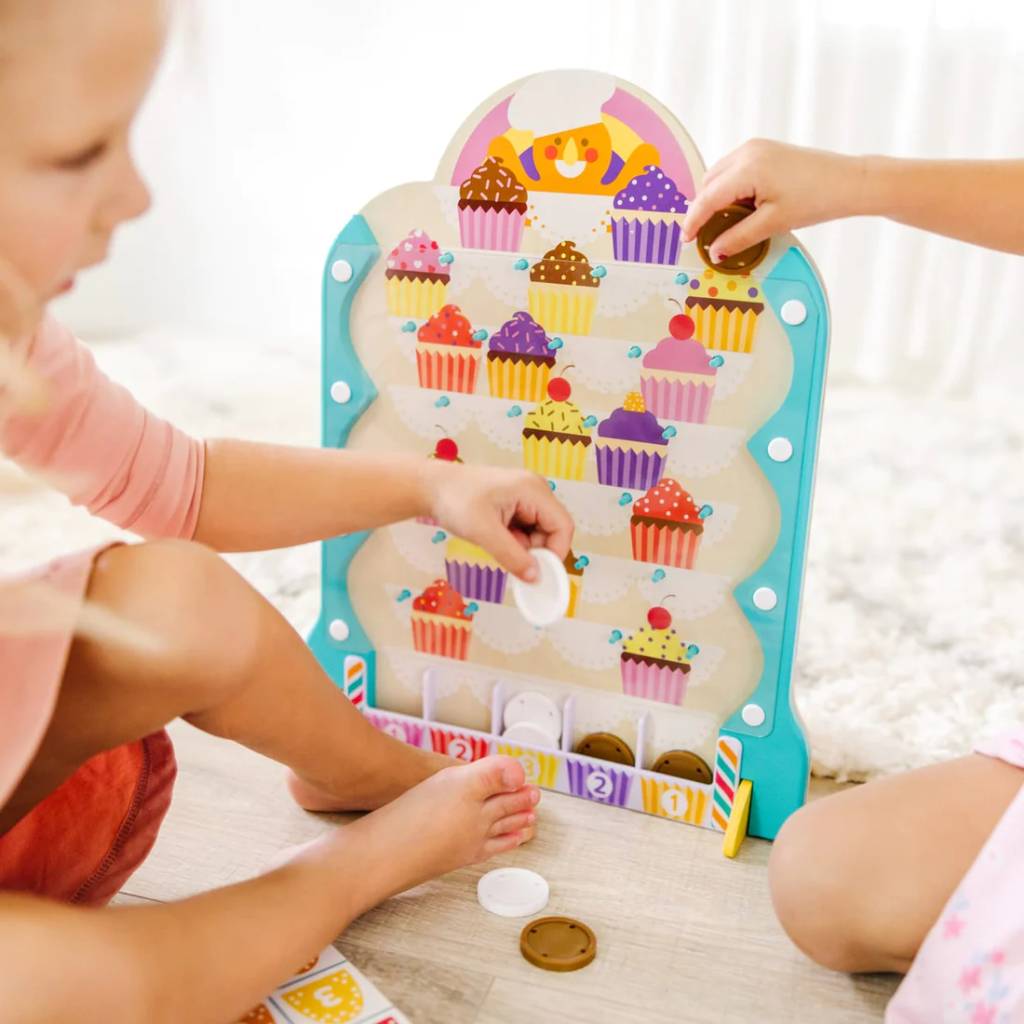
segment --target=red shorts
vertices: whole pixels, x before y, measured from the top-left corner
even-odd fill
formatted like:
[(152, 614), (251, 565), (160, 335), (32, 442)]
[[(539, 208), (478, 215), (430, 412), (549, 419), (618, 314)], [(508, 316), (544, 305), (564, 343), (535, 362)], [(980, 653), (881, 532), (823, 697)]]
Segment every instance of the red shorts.
[(93, 757), (0, 838), (0, 891), (20, 891), (83, 905), (104, 905), (120, 890), (151, 849), (170, 803), (176, 771), (174, 751), (168, 734), (163, 730)]

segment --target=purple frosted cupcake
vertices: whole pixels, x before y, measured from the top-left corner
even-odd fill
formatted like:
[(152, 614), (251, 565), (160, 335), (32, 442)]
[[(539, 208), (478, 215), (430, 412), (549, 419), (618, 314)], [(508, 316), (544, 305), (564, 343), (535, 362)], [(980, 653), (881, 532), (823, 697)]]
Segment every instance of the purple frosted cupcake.
[(681, 245), (681, 225), (688, 208), (688, 200), (677, 188), (674, 182), (656, 165), (646, 165), (644, 174), (633, 179), (614, 198), (611, 220), (614, 258), (621, 261), (655, 264), (676, 264)]
[(640, 392), (629, 392), (621, 406), (598, 425), (595, 445), (599, 483), (630, 489), (649, 489), (659, 483), (664, 471), (669, 441), (663, 434), (663, 428), (652, 413), (648, 412)]
[(488, 381), (491, 395), (498, 398), (541, 402), (545, 399), (550, 373), (556, 360), (548, 346), (550, 339), (543, 329), (528, 312), (519, 311), (490, 337), (487, 364)]
[(451, 537), (446, 545), (445, 566), (448, 583), (466, 600), (485, 601), (498, 604), (503, 602), (507, 578), (507, 574), (485, 550), (476, 545), (457, 537)]

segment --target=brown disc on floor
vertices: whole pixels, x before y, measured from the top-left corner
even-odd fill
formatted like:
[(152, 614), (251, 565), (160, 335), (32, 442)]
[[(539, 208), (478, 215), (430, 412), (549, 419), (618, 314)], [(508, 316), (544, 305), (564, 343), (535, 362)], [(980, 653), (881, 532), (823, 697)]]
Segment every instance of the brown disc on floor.
[(526, 925), (521, 932), (520, 947), (523, 957), (536, 966), (546, 970), (563, 972), (576, 970), (586, 966), (594, 960), (597, 948), (596, 937), (591, 929), (581, 921), (561, 916), (551, 916), (538, 919)]
[(652, 771), (703, 784), (710, 784), (713, 780), (712, 772), (706, 761), (698, 755), (690, 751), (684, 750), (670, 750), (660, 755), (652, 766)]
[(615, 763), (632, 766), (636, 763), (632, 750), (625, 741), (611, 733), (600, 732), (586, 735), (576, 746), (575, 753)]
[(770, 241), (765, 240), (737, 253), (727, 254), (717, 263), (712, 261), (709, 253), (712, 243), (722, 234), (755, 211), (747, 207), (733, 204), (714, 213), (698, 232), (697, 245), (699, 255), (707, 266), (727, 274), (747, 274), (763, 260), (769, 251)]

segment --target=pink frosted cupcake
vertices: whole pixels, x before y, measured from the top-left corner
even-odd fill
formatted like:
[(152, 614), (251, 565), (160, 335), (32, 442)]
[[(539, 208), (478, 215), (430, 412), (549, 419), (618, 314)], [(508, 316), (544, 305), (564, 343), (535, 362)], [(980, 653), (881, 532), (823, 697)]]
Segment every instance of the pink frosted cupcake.
[(527, 208), (527, 191), (511, 170), (504, 165), (500, 157), (487, 158), (460, 186), (458, 209), (461, 241), (464, 247), (503, 251), (519, 251), (524, 218)]
[(693, 320), (685, 314), (678, 314), (669, 321), (670, 336), (662, 339), (643, 359), (641, 373), (641, 389), (646, 405), (656, 416), (683, 422), (703, 423), (707, 421), (716, 384), (717, 366), (711, 365), (709, 355), (702, 344), (693, 338), (694, 328)]
[(415, 229), (389, 253), (386, 262), (385, 276), (388, 313), (394, 316), (426, 319), (443, 306), (450, 275), (446, 266), (440, 262), (441, 253), (437, 244), (421, 229)]
[(623, 689), (626, 694), (680, 706), (685, 696), (692, 658), (699, 653), (698, 647), (683, 642), (672, 625), (671, 614), (664, 607), (652, 607), (648, 613), (648, 625), (631, 634), (623, 643), (620, 665)]

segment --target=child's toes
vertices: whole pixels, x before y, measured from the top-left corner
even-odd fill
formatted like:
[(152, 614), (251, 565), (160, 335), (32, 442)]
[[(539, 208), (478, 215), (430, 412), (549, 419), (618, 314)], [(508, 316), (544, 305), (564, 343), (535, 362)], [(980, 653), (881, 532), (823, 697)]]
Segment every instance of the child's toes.
[(501, 819), (492, 826), (489, 833), (490, 837), (497, 837), (512, 832), (525, 831), (535, 824), (536, 814), (531, 811), (524, 811)]
[(493, 822), (517, 813), (529, 811), (538, 803), (540, 794), (536, 787), (530, 786), (526, 786), (512, 793), (503, 793), (489, 798), (484, 805), (486, 814)]
[(498, 855), (513, 850), (527, 841), (528, 833), (524, 831), (509, 832), (497, 837), (487, 839), (484, 844), (482, 856), (484, 860)]
[(492, 756), (475, 762), (460, 770), (469, 774), (472, 784), (481, 798), (486, 799), (499, 793), (509, 793), (521, 789), (526, 781), (523, 766), (515, 758), (500, 756)]

